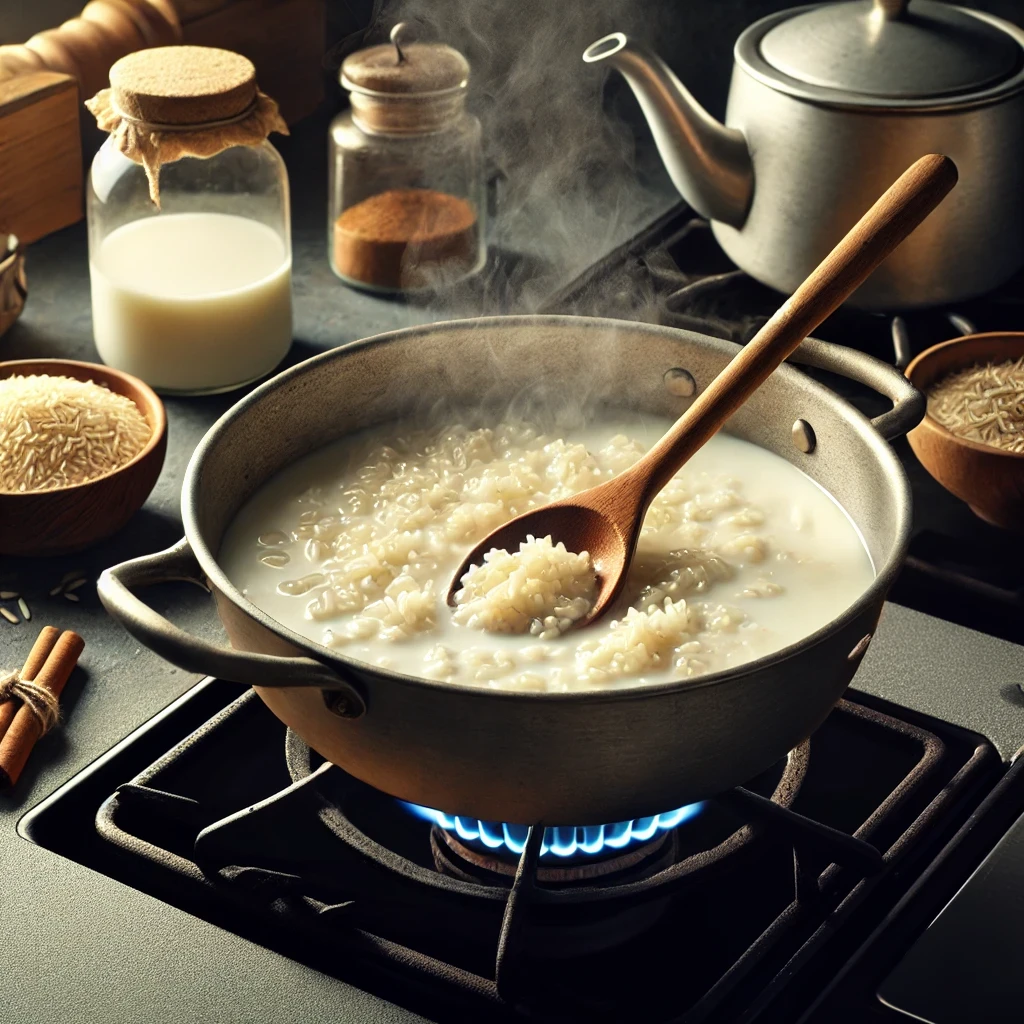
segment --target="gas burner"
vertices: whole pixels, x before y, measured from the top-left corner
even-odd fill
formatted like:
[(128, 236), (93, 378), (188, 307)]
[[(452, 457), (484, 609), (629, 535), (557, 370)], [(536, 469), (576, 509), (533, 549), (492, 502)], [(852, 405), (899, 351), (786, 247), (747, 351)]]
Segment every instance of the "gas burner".
[[(751, 845), (761, 831), (756, 825), (744, 822), (744, 810), (725, 811), (719, 807), (705, 816), (706, 803), (698, 803), (659, 815), (604, 826), (551, 827), (541, 830), (536, 880), (558, 887), (599, 882), (591, 897), (599, 901), (614, 898), (622, 885), (639, 883), (668, 868), (677, 879), (697, 874)], [(417, 822), (430, 822), (429, 845), (433, 867), (443, 876), (490, 887), (511, 885), (533, 830), (523, 825), (489, 823), (436, 811), (379, 794), (329, 765), (290, 729), (284, 746), (289, 775), (296, 785), (315, 780), (317, 796), (324, 802), (319, 815), (324, 824), (345, 842), (397, 844), (405, 850), (415, 841)], [(792, 807), (808, 770), (810, 741), (806, 741), (747, 785), (752, 798), (784, 811)]]
[[(570, 884), (584, 881), (634, 879), (649, 876), (677, 862), (686, 843), (679, 840), (679, 831), (705, 809), (705, 802), (697, 802), (669, 812), (609, 825), (544, 828), (541, 840), (537, 879), (548, 884)], [(529, 826), (481, 821), (403, 802), (403, 806), (413, 815), (431, 823), (431, 848), (438, 871), (470, 881), (512, 879), (526, 847), (530, 831)], [(782, 807), (791, 806), (807, 768), (808, 746), (807, 742), (766, 775), (779, 781), (770, 799)]]
[[(913, 862), (969, 811), (972, 795), (999, 769), (998, 757), (979, 737), (866, 698), (841, 702), (806, 746), (745, 787), (707, 799), (702, 812), (668, 831), (657, 850), (640, 843), (620, 851), (639, 858), (614, 875), (551, 881), (544, 873), (573, 859), (540, 857), (543, 829), (531, 828), (514, 876), (478, 868), (457, 854), (446, 836), (399, 803), (319, 759), (271, 714), (254, 693), (211, 681), (199, 686), (34, 809), (21, 822), (25, 837), (314, 968), (384, 995), (436, 1018), (505, 1021), (517, 1011), (536, 1019), (581, 1019), (608, 1024), (632, 1018), (642, 991), (645, 1018), (654, 1024), (685, 1019), (717, 1024), (746, 1017), (743, 1009), (792, 991), (793, 967), (812, 957), (825, 977), (839, 970), (854, 938), (891, 903), (885, 893), (914, 876)], [(473, 880), (439, 871), (430, 844), (436, 845)], [(432, 1012), (423, 1005), (427, 995), (446, 1002)]]
[[(603, 848), (604, 856), (579, 855), (563, 864), (540, 863), (537, 869), (537, 880), (546, 884), (561, 885), (627, 877), (631, 879), (644, 878), (671, 865), (678, 856), (678, 844), (675, 832), (665, 831), (654, 835), (645, 842), (636, 842), (625, 852), (609, 853), (610, 847)], [(519, 859), (508, 856), (510, 849), (507, 845), (495, 850), (477, 848), (435, 823), (430, 832), (431, 848), (436, 866), (442, 873), (470, 881), (479, 881), (503, 876), (508, 879), (514, 878)], [(549, 855), (542, 851), (541, 858)]]
[[(594, 858), (615, 856), (628, 848), (639, 844), (650, 845), (665, 837), (661, 834), (676, 828), (700, 813), (705, 805), (700, 801), (669, 812), (609, 825), (545, 828), (541, 848), (541, 860)], [(459, 845), (497, 856), (521, 855), (525, 849), (528, 832), (528, 826), (487, 822), (464, 816), (456, 816), (410, 803), (403, 803), (405, 807), (414, 815), (430, 822), (446, 833)]]

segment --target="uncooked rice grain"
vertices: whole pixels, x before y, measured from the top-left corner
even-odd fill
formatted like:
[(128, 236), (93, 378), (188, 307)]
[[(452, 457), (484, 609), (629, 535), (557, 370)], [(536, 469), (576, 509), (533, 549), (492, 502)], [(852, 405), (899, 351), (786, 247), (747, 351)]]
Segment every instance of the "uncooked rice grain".
[(927, 411), (930, 416), (957, 436), (1013, 453), (1024, 453), (1024, 355), (1015, 361), (979, 364), (948, 374), (929, 387), (927, 395)]
[(133, 401), (93, 382), (76, 380), (65, 376), (33, 375), (0, 378), (0, 492), (13, 493), (50, 490), (81, 484), (109, 474), (130, 462), (145, 446), (151, 436), (151, 429)]

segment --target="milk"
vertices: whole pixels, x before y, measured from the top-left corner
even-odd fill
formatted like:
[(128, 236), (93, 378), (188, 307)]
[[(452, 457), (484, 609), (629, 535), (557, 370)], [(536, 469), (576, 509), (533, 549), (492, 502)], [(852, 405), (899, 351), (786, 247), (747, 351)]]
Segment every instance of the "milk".
[[(701, 545), (721, 551), (740, 533), (762, 538), (768, 546), (768, 558), (755, 563), (733, 558), (734, 575), (689, 598), (724, 603), (740, 610), (746, 618), (739, 630), (706, 638), (701, 656), (710, 671), (728, 669), (785, 648), (828, 624), (862, 596), (874, 580), (874, 567), (858, 529), (835, 499), (810, 478), (779, 456), (740, 439), (719, 432), (690, 461), (682, 473), (704, 482), (693, 498), (712, 498), (724, 476), (742, 494), (743, 504), (763, 513), (763, 524), (739, 527), (728, 520), (737, 509), (732, 507), (700, 523), (706, 534)], [(298, 538), (267, 548), (257, 539), (277, 531), (287, 534), (311, 507), (306, 497), (311, 487), (325, 489), (331, 508), (349, 486), (359, 486), (354, 473), (369, 448), (409, 432), (398, 425), (385, 425), (338, 441), (292, 463), (267, 482), (242, 507), (223, 538), (218, 559), (229, 579), (247, 598), (278, 621), (314, 642), (322, 642), (325, 626), (336, 628), (346, 620), (313, 621), (305, 607), (318, 588), (293, 597), (280, 591), (279, 583), (321, 569)], [(538, 646), (534, 637), (487, 633), (457, 625), (439, 597), (436, 626), (426, 632), (395, 642), (374, 638), (349, 642), (337, 653), (414, 675), (423, 675), (429, 650), (440, 643), (458, 655), (466, 650), (503, 652), (521, 660), (525, 648)], [(659, 417), (625, 412), (588, 427), (561, 435), (596, 452), (616, 434), (624, 434), (649, 448), (672, 423)], [(543, 663), (522, 663), (517, 668), (549, 677), (556, 669), (573, 669), (576, 645), (597, 635), (626, 610), (621, 601), (601, 624), (544, 642), (548, 656)], [(434, 591), (443, 596), (471, 543), (453, 543), (448, 550), (431, 543), (438, 562)], [(672, 668), (619, 680), (604, 687), (643, 685), (675, 678)], [(657, 532), (641, 538), (639, 555), (667, 552), (678, 543), (663, 544)], [(264, 562), (269, 551), (289, 556), (288, 566), (279, 569)], [(776, 596), (760, 596), (756, 591), (766, 580), (784, 591)], [(498, 678), (484, 685), (503, 687), (507, 683)]]
[(274, 230), (249, 218), (217, 213), (159, 214), (126, 224), (109, 234), (91, 254), (91, 281), (94, 339), (105, 363), (135, 375), (163, 392), (196, 393), (224, 390), (255, 380), (272, 370), (285, 355), (292, 340), (291, 301), (291, 261), (284, 242)]

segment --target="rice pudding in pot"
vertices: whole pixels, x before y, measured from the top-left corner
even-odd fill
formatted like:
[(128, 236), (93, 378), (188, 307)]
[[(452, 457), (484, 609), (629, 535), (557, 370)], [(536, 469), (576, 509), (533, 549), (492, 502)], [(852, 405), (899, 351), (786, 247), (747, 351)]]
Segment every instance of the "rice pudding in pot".
[[(744, 664), (791, 645), (831, 622), (867, 590), (875, 574), (857, 526), (829, 494), (784, 458), (720, 432), (676, 475), (650, 506), (624, 593), (613, 609), (590, 627), (570, 628), (582, 591), (572, 591), (576, 554), (539, 545), (529, 556), (535, 572), (475, 593), (472, 612), (463, 604), (454, 612), (444, 601), (452, 575), (471, 546), (514, 515), (601, 483), (633, 464), (672, 424), (668, 419), (620, 411), (602, 413), (585, 429), (548, 430), (519, 421), (491, 427), (450, 426), (429, 429), (397, 423), (352, 434), (299, 460), (265, 483), (240, 510), (224, 536), (218, 559), (232, 583), (251, 601), (287, 627), (347, 657), (410, 675), (489, 688), (553, 692), (643, 685), (705, 675)], [(563, 604), (545, 590), (569, 585)], [(531, 618), (531, 600), (541, 612)]]

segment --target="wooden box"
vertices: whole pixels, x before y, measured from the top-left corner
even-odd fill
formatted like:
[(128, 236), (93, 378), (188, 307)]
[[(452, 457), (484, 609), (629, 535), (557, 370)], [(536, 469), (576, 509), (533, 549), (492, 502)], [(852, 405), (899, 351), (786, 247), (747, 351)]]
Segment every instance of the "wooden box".
[(83, 168), (79, 122), (78, 89), (75, 79), (68, 75), (40, 70), (0, 82), (0, 232), (13, 232), (24, 245), (77, 221), (83, 216)]

